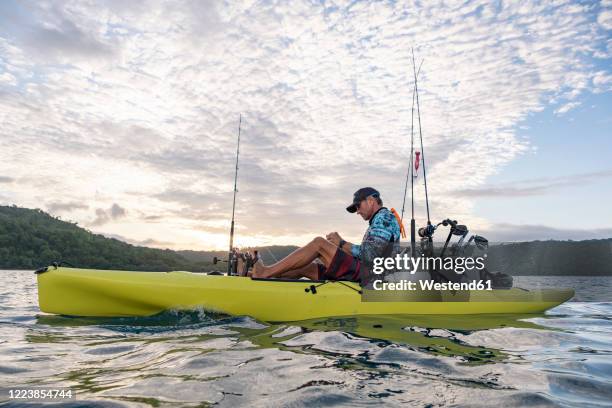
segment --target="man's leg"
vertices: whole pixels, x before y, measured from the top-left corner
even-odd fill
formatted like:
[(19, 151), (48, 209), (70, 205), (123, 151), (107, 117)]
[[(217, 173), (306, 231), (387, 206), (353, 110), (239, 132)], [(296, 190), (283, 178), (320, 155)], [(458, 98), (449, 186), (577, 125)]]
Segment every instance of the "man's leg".
[(246, 276), (243, 275), (244, 263), (243, 258), (239, 256), (237, 259), (237, 272), (238, 276)]
[(284, 279), (299, 279), (305, 277), (311, 280), (318, 280), (319, 276), (319, 268), (317, 263), (311, 261), (311, 263), (301, 268), (293, 270), (288, 271), (280, 275), (279, 278)]
[(303, 247), (299, 248), (289, 255), (280, 261), (270, 266), (264, 266), (261, 260), (254, 264), (252, 276), (256, 278), (266, 278), (277, 277), (286, 272), (304, 267), (313, 261), (317, 258), (321, 259), (326, 267), (329, 266), (338, 247), (324, 238), (317, 237)]

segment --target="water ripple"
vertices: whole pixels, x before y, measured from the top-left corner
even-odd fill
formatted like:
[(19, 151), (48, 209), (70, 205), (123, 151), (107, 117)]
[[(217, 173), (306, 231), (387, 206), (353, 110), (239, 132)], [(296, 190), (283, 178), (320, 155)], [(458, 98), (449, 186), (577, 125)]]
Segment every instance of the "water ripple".
[[(284, 406), (369, 406), (383, 403), (387, 406), (576, 406), (609, 406), (612, 399), (612, 302), (570, 302), (540, 316), (491, 316), (469, 317), (380, 316), (320, 319), (288, 324), (265, 324), (247, 317), (233, 317), (208, 313), (201, 310), (169, 311), (148, 318), (74, 318), (41, 314), (36, 306), (36, 288), (33, 275), (25, 272), (0, 271), (0, 287), (14, 287), (14, 291), (3, 290), (0, 297), (0, 384), (5, 387), (46, 386), (71, 387), (77, 391), (78, 400), (61, 406), (121, 407)], [(8, 406), (32, 406), (36, 404), (9, 402), (3, 394), (0, 400)]]

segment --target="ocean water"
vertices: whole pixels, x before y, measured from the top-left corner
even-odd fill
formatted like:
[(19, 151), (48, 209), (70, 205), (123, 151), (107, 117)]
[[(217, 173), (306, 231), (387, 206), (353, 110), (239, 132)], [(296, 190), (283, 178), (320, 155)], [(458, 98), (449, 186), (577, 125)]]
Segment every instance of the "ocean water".
[(346, 406), (534, 406), (602, 407), (612, 405), (612, 277), (589, 278), (579, 277), (518, 278), (517, 283), (524, 286), (577, 287), (577, 301), (568, 302), (540, 316), (441, 317), (396, 316), (324, 319), (284, 324), (268, 324), (245, 317), (214, 315), (202, 311), (168, 312), (149, 318), (117, 318), (111, 319), (73, 318), (42, 314), (38, 307), (35, 274), (27, 271), (0, 271), (0, 406), (34, 406), (36, 402), (9, 399), (8, 388), (69, 387), (76, 393), (76, 400), (56, 403), (66, 406), (125, 407)]

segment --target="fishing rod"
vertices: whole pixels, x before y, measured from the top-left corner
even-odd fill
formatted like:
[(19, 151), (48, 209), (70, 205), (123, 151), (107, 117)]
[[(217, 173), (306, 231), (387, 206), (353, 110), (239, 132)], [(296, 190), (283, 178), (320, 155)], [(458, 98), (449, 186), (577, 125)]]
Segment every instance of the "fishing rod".
[(421, 150), (421, 159), (423, 166), (423, 174), (425, 194), (426, 203), (427, 219), (427, 227), (431, 226), (430, 211), (429, 207), (428, 192), (426, 174), (426, 167), (424, 151), (422, 129), (420, 111), (419, 95), (418, 90), (417, 74), (415, 60), (414, 56), (414, 52), (412, 49), (413, 73), (414, 71), (415, 89), (417, 111), (417, 115), (419, 127), (419, 131)]
[(414, 51), (412, 48), (412, 61), (414, 77), (414, 90), (417, 110), (417, 114), (419, 129), (419, 134), (421, 150), (421, 159), (423, 163), (423, 175), (424, 183), (427, 218), (427, 224), (425, 227), (419, 228), (418, 233), (421, 238), (421, 246), (426, 256), (433, 256), (434, 251), (433, 240), (433, 235), (437, 226), (432, 225), (430, 215), (429, 199), (428, 194), (426, 170), (422, 129), (422, 125), (420, 113), (420, 104), (418, 86), (418, 81)]
[[(416, 84), (416, 79), (413, 88), (411, 114), (411, 140), (410, 161), (406, 176), (404, 192), (400, 222), (403, 222), (404, 213), (408, 182), (409, 177), (411, 180), (411, 256), (416, 258), (416, 226), (414, 212), (414, 169), (413, 165), (414, 149), (414, 112)], [(420, 63), (416, 76), (417, 77), (419, 75), (424, 59)]]
[(411, 201), (412, 207), (411, 230), (411, 255), (414, 259), (416, 257), (415, 238), (415, 231), (414, 208), (414, 193), (413, 186), (414, 182), (413, 171), (413, 156), (414, 134), (414, 106), (415, 98), (414, 85), (413, 87), (412, 101), (411, 116), (411, 142), (410, 157), (409, 166), (407, 170), (401, 214), (400, 221), (403, 225), (403, 220), (405, 208), (405, 204), (408, 185), (408, 179), (411, 178)]
[(239, 158), (239, 152), (241, 129), (241, 113), (239, 119), (238, 135), (236, 155), (234, 186), (233, 196), (232, 215), (230, 233), (230, 237), (228, 259), (228, 275), (231, 275), (234, 271), (234, 266), (238, 262), (234, 253), (233, 242), (234, 237), (235, 217), (235, 211), (237, 188), (237, 182)]

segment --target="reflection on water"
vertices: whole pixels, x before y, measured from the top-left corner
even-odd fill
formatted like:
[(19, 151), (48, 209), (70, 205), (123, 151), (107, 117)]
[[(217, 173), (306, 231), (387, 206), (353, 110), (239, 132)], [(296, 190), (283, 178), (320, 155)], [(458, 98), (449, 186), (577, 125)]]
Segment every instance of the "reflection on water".
[[(554, 309), (545, 315), (456, 317), (406, 316), (367, 316), (356, 318), (319, 319), (287, 324), (265, 324), (249, 318), (215, 315), (201, 311), (167, 312), (148, 318), (73, 318), (40, 314), (37, 306), (35, 278), (31, 273), (0, 271), (0, 384), (4, 387), (44, 386), (73, 387), (81, 404), (89, 406), (241, 406), (293, 405), (298, 406), (341, 405), (356, 406), (383, 402), (387, 405), (475, 405), (606, 406), (612, 399), (612, 302), (591, 303), (571, 302)], [(0, 401), (7, 401), (6, 392)]]

